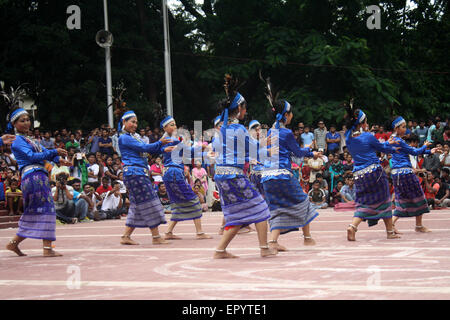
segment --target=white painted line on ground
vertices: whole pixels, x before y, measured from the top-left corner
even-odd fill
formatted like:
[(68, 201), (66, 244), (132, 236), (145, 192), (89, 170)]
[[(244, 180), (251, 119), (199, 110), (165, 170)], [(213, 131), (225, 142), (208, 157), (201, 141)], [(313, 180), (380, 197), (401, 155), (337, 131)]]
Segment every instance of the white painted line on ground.
[[(166, 282), (144, 281), (135, 282), (129, 281), (80, 281), (80, 287), (134, 288), (171, 289), (169, 288), (184, 289), (207, 289), (224, 291), (229, 290), (256, 290), (277, 290), (320, 289), (344, 292), (352, 291), (365, 292), (402, 293), (415, 293), (450, 294), (450, 287), (431, 287), (409, 286), (386, 286), (382, 285), (375, 287), (370, 287), (362, 285), (315, 284), (296, 281), (279, 281), (271, 283), (245, 282), (236, 283), (224, 282)], [(60, 287), (67, 287), (67, 281), (28, 280), (0, 280), (0, 286), (28, 286), (51, 287), (59, 286)]]

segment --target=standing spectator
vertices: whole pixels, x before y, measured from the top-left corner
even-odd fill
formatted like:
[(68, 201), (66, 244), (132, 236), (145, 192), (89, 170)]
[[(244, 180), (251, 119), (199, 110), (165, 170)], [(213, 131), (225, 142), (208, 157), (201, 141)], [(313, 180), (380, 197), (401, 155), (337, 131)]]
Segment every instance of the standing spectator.
[(345, 179), (345, 185), (341, 188), (340, 192), (342, 197), (342, 201), (345, 202), (350, 202), (355, 201), (356, 197), (356, 188), (354, 184), (354, 181), (352, 176), (347, 176)]
[(195, 166), (192, 170), (193, 179), (195, 180), (198, 179), (200, 180), (206, 195), (208, 188), (207, 173), (205, 169), (201, 166), (201, 162), (199, 161), (196, 162), (196, 168)]
[(423, 168), (430, 172), (435, 176), (439, 176), (441, 163), (440, 158), (438, 153), (434, 153), (436, 154), (425, 155), (423, 163)]
[(109, 134), (108, 129), (104, 128), (103, 130), (102, 128), (102, 136), (100, 137), (98, 145), (99, 145), (99, 151), (103, 154), (109, 155), (111, 156), (114, 151), (113, 149), (113, 145), (112, 140), (109, 136)]
[(311, 169), (309, 182), (312, 183), (316, 180), (316, 174), (321, 173), (323, 168), (324, 162), (322, 158), (318, 156), (318, 153), (315, 153), (314, 157), (309, 159), (308, 164), (308, 165), (310, 168)]
[(443, 144), (443, 153), (439, 156), (440, 162), (441, 167), (450, 169), (450, 144), (449, 142), (445, 142), (447, 143)]
[(304, 129), (305, 127), (303, 123), (304, 122), (299, 122), (298, 127), (298, 136), (296, 140), (300, 147), (302, 148), (304, 147), (304, 143), (302, 137), (303, 132), (304, 134)]
[(61, 131), (61, 140), (64, 145), (68, 142), (70, 138), (69, 139), (69, 135), (68, 132), (66, 128), (63, 128)]
[(99, 149), (100, 132), (98, 128), (97, 128), (93, 130), (90, 135), (87, 143), (90, 147), (90, 152), (95, 154)]
[(76, 149), (77, 149), (81, 146), (80, 145), (76, 140), (75, 142), (75, 134), (71, 133), (69, 136), (69, 141), (66, 142), (65, 147), (67, 150), (72, 147)]
[(144, 143), (149, 144), (149, 139), (147, 135), (146, 136), (146, 131), (143, 127), (141, 130), (140, 128), (139, 134), (141, 138), (141, 139)]
[(155, 160), (155, 163), (151, 165), (151, 175), (154, 181), (155, 186), (156, 185), (159, 185), (163, 180), (163, 173), (164, 165), (162, 164), (162, 160), (160, 156), (157, 156)]
[(346, 125), (343, 125), (342, 128), (341, 132), (340, 130), (339, 133), (341, 138), (340, 145), (339, 154), (342, 154), (344, 152), (344, 148), (346, 148), (346, 144), (345, 133), (347, 130), (347, 129)]
[(112, 142), (114, 151), (113, 155), (118, 155), (120, 157), (121, 155), (118, 140), (119, 142), (119, 136), (116, 129), (113, 129), (112, 131), (113, 133), (111, 137)]
[(88, 162), (84, 153), (76, 153), (72, 160), (72, 166), (70, 169), (70, 176), (74, 178), (80, 179), (81, 183), (81, 189), (87, 182), (88, 184)]
[(428, 125), (427, 138), (426, 140), (430, 141), (432, 143), (434, 142), (432, 138), (432, 134), (436, 127), (434, 121), (431, 119), (428, 120)]
[(380, 143), (384, 143), (388, 141), (390, 136), (389, 134), (384, 131), (384, 127), (382, 126), (380, 126), (378, 131), (375, 135), (375, 137)]
[(96, 162), (96, 157), (94, 153), (90, 153), (87, 155), (88, 165), (88, 183), (95, 185), (93, 186), (98, 186), (99, 184), (99, 166)]
[(318, 122), (318, 126), (320, 126), (314, 130), (314, 134), (315, 146), (316, 149), (323, 149), (325, 152), (327, 149), (327, 142), (326, 140), (327, 130), (323, 121), (322, 120)]
[(444, 142), (449, 142), (450, 140), (450, 126), (448, 125), (447, 124), (444, 128), (444, 132), (443, 136)]
[(444, 144), (444, 128), (441, 124), (440, 120), (436, 120), (435, 123), (435, 128), (432, 132), (431, 134), (431, 138), (435, 145), (438, 144)]
[(314, 181), (312, 185), (312, 189), (308, 192), (309, 199), (311, 203), (315, 208), (316, 209), (326, 209), (328, 206), (326, 199), (327, 198), (325, 192), (320, 187), (320, 183), (318, 180)]
[(420, 121), (419, 127), (416, 128), (415, 133), (419, 138), (419, 145), (422, 146), (425, 141), (426, 139), (427, 141), (428, 129), (425, 125), (425, 121)]
[(300, 136), (303, 142), (303, 146), (306, 148), (307, 147), (313, 147), (314, 139), (314, 134), (310, 132), (310, 128), (309, 126), (305, 126), (304, 129), (304, 134), (303, 132)]
[(55, 143), (53, 138), (51, 138), (51, 134), (49, 130), (45, 131), (43, 139), (42, 138), (40, 142), (43, 147), (49, 150), (54, 149), (55, 149)]
[(336, 132), (336, 128), (334, 124), (330, 126), (330, 131), (326, 135), (327, 149), (327, 153), (328, 155), (333, 154), (337, 151), (339, 151), (340, 146), (341, 138), (340, 134)]
[(17, 179), (13, 178), (9, 187), (10, 188), (7, 188), (5, 193), (6, 197), (7, 206), (9, 210), (9, 216), (17, 215), (21, 215), (23, 211), (23, 207), (22, 192), (19, 188), (18, 186), (19, 184)]

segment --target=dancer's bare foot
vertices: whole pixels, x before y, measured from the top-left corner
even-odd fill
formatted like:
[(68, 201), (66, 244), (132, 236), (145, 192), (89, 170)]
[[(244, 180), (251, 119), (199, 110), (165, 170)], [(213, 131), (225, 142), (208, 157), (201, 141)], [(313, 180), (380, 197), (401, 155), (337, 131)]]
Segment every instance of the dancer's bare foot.
[(183, 239), (175, 235), (171, 232), (167, 232), (166, 234), (165, 232), (165, 240), (180, 240)]
[(353, 225), (351, 223), (347, 229), (347, 237), (348, 241), (356, 241), (356, 239), (355, 235), (357, 231), (357, 228)]
[(136, 242), (129, 237), (131, 236), (122, 236), (121, 238), (121, 242), (119, 242), (123, 245), (138, 245), (140, 244)]
[(261, 257), (275, 256), (278, 253), (276, 249), (271, 248), (268, 246), (262, 246), (260, 247), (261, 253), (260, 251)]
[(392, 231), (387, 231), (387, 239), (395, 239), (402, 238), (396, 234), (394, 230), (390, 230)]
[(271, 240), (270, 242), (269, 240), (269, 247), (278, 251), (279, 252), (284, 252), (288, 251), (287, 248), (281, 245), (276, 241), (275, 240)]
[(394, 224), (393, 226), (395, 234), (404, 234), (398, 231), (398, 230), (395, 226)]
[(209, 235), (203, 232), (199, 233), (197, 233), (196, 238), (197, 240), (208, 239), (212, 239), (212, 236)]
[(157, 245), (169, 244), (172, 242), (167, 241), (160, 236), (153, 236), (152, 239), (152, 244)]
[(304, 245), (309, 246), (314, 246), (316, 243), (314, 239), (310, 236), (304, 236)]
[(423, 226), (416, 226), (415, 229), (416, 232), (425, 233), (426, 233), (433, 232), (427, 228)]
[(213, 257), (215, 259), (228, 259), (239, 258), (239, 257), (234, 255), (230, 253), (225, 250), (216, 250)]
[(13, 240), (11, 240), (6, 247), (6, 249), (12, 251), (18, 255), (19, 256), (26, 256), (26, 254), (25, 254), (19, 249), (17, 241)]
[(43, 256), (46, 257), (59, 257), (63, 255), (53, 250), (53, 248), (49, 247), (44, 247), (43, 250), (44, 248)]

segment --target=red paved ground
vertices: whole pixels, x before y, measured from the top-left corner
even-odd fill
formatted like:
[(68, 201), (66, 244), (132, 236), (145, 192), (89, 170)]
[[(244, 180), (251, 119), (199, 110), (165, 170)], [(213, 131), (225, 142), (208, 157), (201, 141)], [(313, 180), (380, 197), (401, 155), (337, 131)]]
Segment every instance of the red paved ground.
[[(291, 250), (270, 258), (260, 259), (255, 232), (238, 236), (231, 244), (229, 251), (240, 256), (238, 260), (212, 260), (213, 251), (220, 237), (217, 233), (222, 217), (220, 213), (206, 213), (203, 220), (204, 229), (215, 237), (210, 240), (195, 240), (193, 222), (179, 223), (174, 232), (186, 239), (163, 246), (152, 246), (148, 230), (137, 230), (134, 239), (140, 242), (140, 246), (128, 247), (119, 245), (125, 219), (57, 227), (57, 250), (65, 256), (51, 259), (41, 257), (41, 241), (29, 239), (20, 246), (28, 257), (18, 257), (3, 248), (16, 230), (0, 230), (0, 299), (181, 299), (185, 300), (210, 299), (287, 299), (450, 299), (450, 210), (433, 211), (424, 218), (425, 225), (434, 231), (428, 235), (414, 232), (414, 219), (401, 219), (397, 225), (403, 234), (401, 239), (387, 241), (383, 223), (370, 229), (364, 223), (360, 226), (356, 242), (347, 242), (345, 230), (352, 217), (352, 212), (337, 213), (330, 210), (322, 210), (319, 217), (312, 223), (312, 233), (318, 245), (305, 248), (298, 232), (282, 236), (280, 242)], [(166, 224), (159, 229), (166, 230)]]

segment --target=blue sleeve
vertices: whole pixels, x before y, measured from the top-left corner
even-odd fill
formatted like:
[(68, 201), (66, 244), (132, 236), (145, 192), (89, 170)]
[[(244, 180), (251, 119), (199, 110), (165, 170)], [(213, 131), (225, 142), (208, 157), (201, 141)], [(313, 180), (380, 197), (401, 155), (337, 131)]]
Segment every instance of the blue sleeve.
[(148, 144), (139, 141), (128, 135), (125, 137), (123, 142), (126, 143), (129, 148), (135, 151), (145, 153), (156, 154), (160, 154), (161, 152), (162, 143), (159, 141), (155, 142), (157, 143)]
[(310, 148), (300, 148), (292, 132), (288, 132), (286, 136), (286, 145), (289, 151), (290, 151), (296, 156), (301, 158), (304, 157), (313, 157), (313, 153), (312, 153)]
[(391, 153), (395, 153), (398, 151), (393, 146), (388, 143), (381, 143), (370, 133), (366, 135), (366, 136), (370, 145), (377, 151), (384, 153), (388, 153), (393, 154)]
[(1, 137), (0, 138), (0, 147), (3, 146), (3, 141)]
[(39, 153), (33, 152), (32, 147), (24, 141), (16, 139), (12, 146), (12, 150), (16, 158), (20, 158), (25, 160), (30, 163), (38, 163), (42, 161), (46, 160), (50, 161), (58, 158), (58, 163), (59, 161), (57, 150), (48, 150), (44, 148), (42, 152)]
[(427, 146), (425, 145), (424, 145), (420, 148), (414, 148), (408, 145), (405, 141), (401, 140), (400, 143), (400, 147), (401, 147), (400, 151), (403, 153), (418, 156), (416, 155), (427, 154), (431, 154), (431, 150), (427, 150)]

